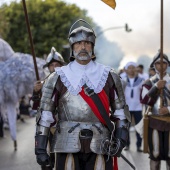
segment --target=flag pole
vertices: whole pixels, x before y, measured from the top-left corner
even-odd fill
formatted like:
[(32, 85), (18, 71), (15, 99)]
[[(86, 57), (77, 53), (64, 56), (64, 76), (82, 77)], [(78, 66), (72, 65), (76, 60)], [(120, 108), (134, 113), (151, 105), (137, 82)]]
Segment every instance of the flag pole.
[[(160, 23), (161, 21), (160, 28), (160, 59), (161, 69), (160, 76), (160, 80), (163, 80), (163, 0), (161, 0), (161, 12)], [(163, 89), (161, 89), (160, 92), (160, 108), (164, 107), (163, 106)]]
[(31, 48), (33, 59), (34, 67), (36, 75), (36, 79), (39, 80), (40, 80), (38, 70), (36, 59), (35, 50), (34, 51), (34, 46), (32, 38), (32, 34), (31, 33), (29, 21), (27, 11), (26, 4), (25, 0), (22, 0), (23, 4), (24, 11), (26, 24), (27, 24), (27, 29), (29, 36), (29, 37)]

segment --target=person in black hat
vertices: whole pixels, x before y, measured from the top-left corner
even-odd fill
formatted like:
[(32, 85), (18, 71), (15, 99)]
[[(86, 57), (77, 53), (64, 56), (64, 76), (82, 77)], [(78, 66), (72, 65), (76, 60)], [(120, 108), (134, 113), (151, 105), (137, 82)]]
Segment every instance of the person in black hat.
[[(44, 81), (38, 81), (35, 83), (32, 97), (30, 101), (31, 105), (33, 110), (37, 110), (39, 106), (41, 97), (42, 95), (42, 89), (45, 82), (49, 75), (53, 73), (57, 67), (60, 67), (66, 64), (63, 58), (60, 53), (59, 54), (53, 46), (51, 49), (51, 50), (50, 54), (47, 56), (46, 63), (43, 67), (45, 69), (47, 67), (50, 73), (45, 79)], [(54, 161), (55, 163), (55, 158), (54, 154), (50, 153), (51, 161), (51, 165), (45, 166), (47, 165), (41, 165), (41, 169), (44, 170), (51, 170), (53, 169)], [(51, 146), (53, 134), (55, 129), (55, 125), (54, 127), (51, 127), (49, 135), (49, 142), (50, 146)]]
[[(160, 52), (158, 52), (153, 59), (152, 63), (151, 63), (150, 67), (154, 68), (156, 72), (156, 74), (146, 81), (143, 85), (141, 96), (141, 103), (151, 107), (151, 111), (152, 115), (149, 116), (148, 138), (149, 149), (150, 167), (151, 170), (160, 170), (161, 168), (161, 160), (165, 160), (166, 162), (167, 169), (170, 169), (170, 155), (169, 157), (170, 149), (170, 140), (169, 142), (170, 136), (170, 77), (166, 72), (169, 65), (170, 67), (170, 62), (166, 54), (163, 54), (163, 59), (161, 64)], [(162, 71), (163, 78), (161, 80), (160, 77)]]

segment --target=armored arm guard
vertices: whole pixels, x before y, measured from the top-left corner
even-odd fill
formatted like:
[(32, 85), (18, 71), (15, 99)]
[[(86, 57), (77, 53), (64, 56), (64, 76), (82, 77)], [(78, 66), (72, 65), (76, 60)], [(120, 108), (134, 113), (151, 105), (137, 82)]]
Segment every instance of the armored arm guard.
[(50, 158), (48, 154), (47, 153), (47, 149), (46, 151), (48, 140), (49, 132), (49, 128), (38, 125), (37, 125), (36, 129), (35, 142), (35, 153), (37, 161), (38, 164), (41, 165), (48, 165), (50, 162)]
[(51, 74), (44, 84), (43, 87), (42, 92), (42, 96), (39, 111), (38, 109), (37, 120), (36, 132), (35, 139), (35, 152), (37, 160), (37, 163), (41, 165), (48, 165), (50, 162), (50, 158), (48, 154), (47, 153), (46, 147), (47, 147), (49, 132), (50, 128), (49, 127), (45, 127), (39, 124), (39, 119), (40, 121), (42, 111), (49, 111), (53, 113), (55, 109), (54, 101), (52, 99), (53, 92), (57, 81), (58, 80), (58, 76), (56, 73), (52, 73), (54, 74)]
[(145, 82), (145, 86), (150, 87), (151, 87), (148, 92), (147, 95), (152, 98), (157, 98), (159, 91), (159, 89), (155, 86), (157, 85), (151, 84), (153, 83), (149, 80), (148, 80)]
[(37, 114), (37, 123), (39, 122), (41, 115), (42, 111), (49, 111), (53, 113), (54, 113), (55, 109), (55, 105), (53, 99), (52, 101), (52, 97), (54, 90), (56, 84), (59, 76), (57, 76), (59, 75), (55, 72), (51, 74), (45, 82), (42, 89), (42, 96), (41, 98), (40, 107)]
[(114, 108), (116, 109), (114, 110), (118, 110), (123, 109), (124, 111), (125, 116), (128, 121), (131, 122), (131, 116), (129, 110), (128, 105), (126, 105), (126, 103), (123, 89), (122, 84), (120, 78), (114, 71), (115, 70), (111, 70), (110, 72), (116, 88), (116, 90), (118, 97), (114, 102), (115, 103), (112, 103)]
[(153, 98), (157, 97), (159, 90), (156, 86), (154, 86), (149, 90), (148, 95), (149, 97)]
[(142, 86), (142, 91), (140, 97), (140, 102), (143, 104), (153, 106), (156, 102), (159, 96), (159, 91), (157, 87), (156, 87), (154, 83), (155, 82), (152, 78), (149, 80), (145, 81), (145, 82)]
[(118, 98), (112, 104), (115, 110), (122, 110), (122, 113), (123, 111), (126, 118), (127, 119), (119, 120), (121, 119), (116, 119), (115, 124), (116, 122), (115, 133), (114, 131), (115, 137), (116, 142), (117, 140), (118, 145), (118, 149), (115, 156), (119, 157), (121, 154), (122, 150), (126, 145), (128, 139), (129, 127), (131, 120), (131, 116), (129, 110), (128, 105), (126, 105), (125, 97), (124, 95), (124, 91), (122, 85), (122, 83), (119, 76), (112, 70), (110, 72), (115, 85), (116, 91)]

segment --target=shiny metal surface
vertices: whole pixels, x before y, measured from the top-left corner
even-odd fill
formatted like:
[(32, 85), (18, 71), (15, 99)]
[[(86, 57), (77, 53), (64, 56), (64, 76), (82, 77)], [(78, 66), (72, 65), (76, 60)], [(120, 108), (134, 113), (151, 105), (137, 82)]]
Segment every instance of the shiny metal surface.
[[(93, 153), (101, 154), (100, 145), (103, 139), (109, 137), (109, 132), (107, 128), (100, 123), (98, 122), (79, 122), (63, 121), (65, 122), (60, 122), (60, 133), (56, 130), (53, 140), (51, 153), (52, 152), (73, 153), (79, 152), (81, 148), (80, 140), (79, 139), (80, 131), (83, 129), (88, 129), (92, 131), (93, 132), (93, 136), (91, 142), (90, 147)], [(76, 125), (79, 123), (79, 124), (77, 127)], [(100, 132), (98, 129), (98, 128), (101, 130)], [(71, 132), (69, 131), (72, 129), (73, 129)], [(73, 128), (74, 127), (76, 128)]]
[[(169, 83), (168, 81), (165, 85), (165, 88), (163, 90), (163, 106), (167, 107), (170, 106), (170, 81), (169, 79)], [(158, 96), (158, 98), (152, 109), (152, 114), (159, 114), (160, 104), (160, 96)], [(151, 77), (151, 82), (153, 87), (155, 87), (154, 89), (156, 89), (155, 85), (155, 82), (159, 81), (155, 79), (157, 79), (155, 75), (152, 79)], [(155, 92), (152, 93), (156, 93), (159, 91), (157, 90), (155, 90)]]
[(58, 77), (57, 72), (56, 74), (55, 72), (51, 74), (45, 82), (43, 86), (42, 93), (41, 101), (40, 105), (40, 109), (45, 111), (49, 111), (53, 112), (55, 110), (54, 103), (52, 100), (52, 97), (53, 91), (59, 76)]
[(62, 65), (66, 63), (65, 62), (63, 58), (60, 53), (59, 54), (53, 46), (51, 49), (51, 51), (48, 55), (46, 60), (46, 64), (42, 67), (44, 68), (49, 66), (49, 65), (52, 61), (56, 61), (62, 64)]
[(113, 104), (115, 108), (115, 109), (119, 110), (120, 109), (124, 109), (124, 113), (128, 121), (131, 122), (131, 117), (128, 106), (126, 104), (125, 97), (122, 85), (122, 83), (119, 76), (118, 76), (116, 72), (112, 69), (110, 72), (115, 84), (117, 91), (117, 95), (118, 97)]
[(48, 136), (49, 134), (49, 129), (51, 129), (40, 125), (37, 125), (36, 128), (36, 134), (41, 135), (43, 135)]
[(76, 95), (76, 96), (71, 94), (67, 91), (59, 101), (58, 111), (59, 115), (59, 119), (63, 121), (69, 121), (86, 122), (99, 122), (98, 118), (95, 115), (89, 106), (80, 95)]

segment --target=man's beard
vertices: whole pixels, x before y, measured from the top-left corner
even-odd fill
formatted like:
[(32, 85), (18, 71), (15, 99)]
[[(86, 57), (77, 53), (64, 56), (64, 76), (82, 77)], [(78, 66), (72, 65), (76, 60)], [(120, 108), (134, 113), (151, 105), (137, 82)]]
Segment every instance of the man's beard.
[[(81, 51), (77, 53), (74, 51), (73, 52), (74, 55), (76, 59), (83, 61), (85, 61), (91, 59), (92, 55), (92, 51), (90, 52), (85, 51), (87, 50), (81, 50)], [(81, 55), (81, 53), (87, 54), (85, 55)]]

